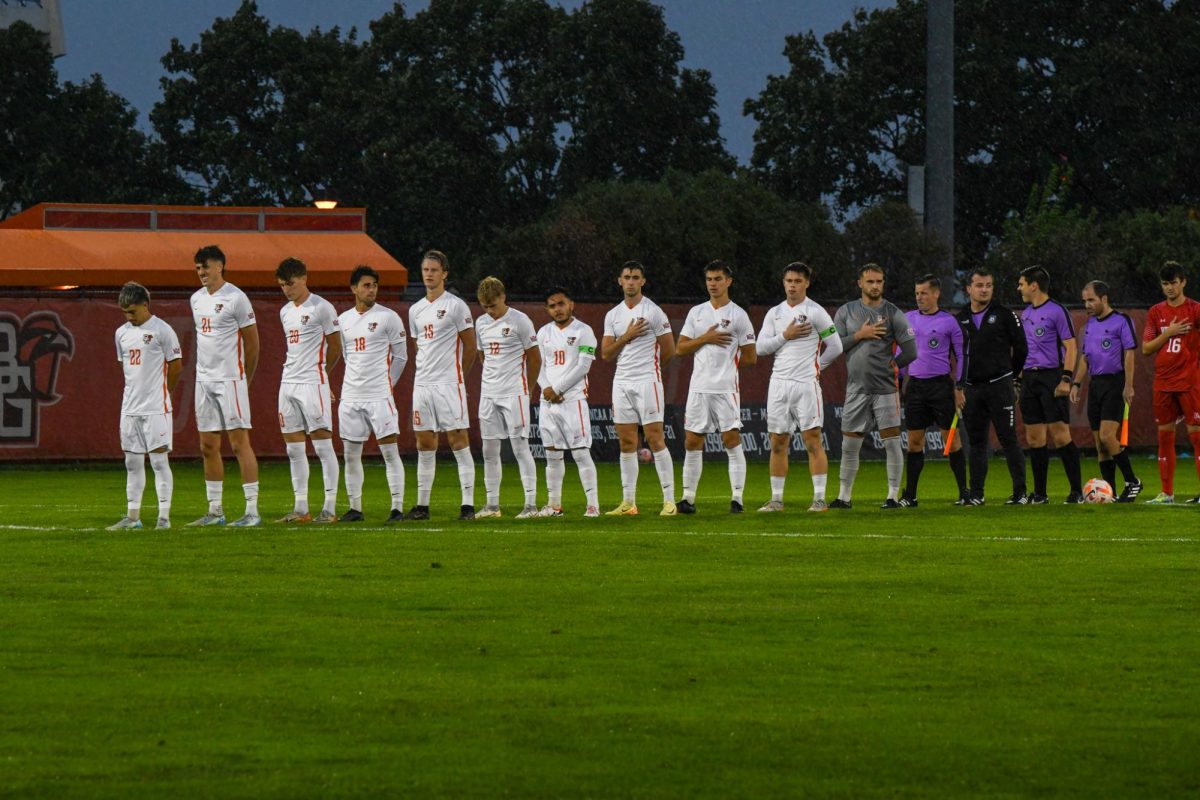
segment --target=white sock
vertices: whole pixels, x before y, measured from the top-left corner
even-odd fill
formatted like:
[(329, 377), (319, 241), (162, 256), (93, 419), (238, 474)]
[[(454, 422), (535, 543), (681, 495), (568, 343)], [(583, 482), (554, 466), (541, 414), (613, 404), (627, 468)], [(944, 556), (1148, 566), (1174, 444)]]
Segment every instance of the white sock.
[(512, 437), (510, 442), (518, 466), (525, 498), (525, 506), (536, 506), (537, 494), (537, 468), (530, 449), (528, 437)]
[(668, 449), (665, 448), (653, 454), (655, 466), (662, 488), (664, 503), (675, 503), (675, 492), (673, 466), (671, 455)]
[(636, 493), (638, 477), (638, 457), (636, 453), (626, 453), (622, 452), (619, 458), (623, 500), (632, 504), (636, 504)]
[(483, 439), (482, 444), (482, 455), (484, 471), (484, 477), (486, 500), (486, 505), (490, 507), (499, 506), (499, 495), (502, 476), (501, 451), (501, 439)]
[(855, 437), (843, 436), (842, 445), (842, 457), (839, 472), (839, 499), (845, 502), (851, 502), (854, 482), (859, 468), (859, 457), (863, 442), (863, 437)]
[(331, 439), (313, 439), (312, 445), (321, 463), (324, 493), (323, 511), (335, 514), (339, 480), (339, 464)]
[(295, 498), (294, 511), (299, 514), (308, 514), (308, 486), (310, 470), (304, 442), (286, 442), (286, 446)]
[(391, 496), (391, 510), (403, 510), (405, 483), (405, 473), (397, 443), (380, 444), (379, 448), (385, 463), (385, 472)]
[(139, 519), (142, 500), (146, 482), (145, 467), (145, 454), (125, 452), (125, 463), (127, 471), (127, 517), (134, 520)]
[(888, 487), (887, 499), (898, 500), (905, 459), (900, 436), (883, 439), (886, 458), (886, 467)]
[(168, 453), (161, 452), (149, 454), (151, 466), (155, 474), (155, 485), (158, 501), (158, 518), (163, 519), (170, 519), (173, 489), (173, 474), (169, 464)]
[(743, 494), (747, 468), (743, 446), (740, 444), (733, 448), (727, 448), (729, 478), (731, 489), (732, 500), (741, 503), (743, 499)]
[(564, 451), (547, 449), (545, 454), (546, 462), (546, 480), (548, 492), (548, 505), (554, 508), (560, 508), (562, 504), (561, 497), (565, 471)]
[(827, 472), (820, 474), (812, 474), (811, 478), (814, 490), (814, 501), (819, 500), (824, 500), (827, 486)]
[(770, 476), (771, 498), (774, 501), (782, 502), (785, 484), (786, 480), (786, 476)]
[(458, 464), (458, 473), (461, 492), (461, 504), (474, 506), (475, 466), (469, 446), (458, 450), (454, 450), (453, 453)]
[(349, 508), (361, 512), (362, 508), (362, 496), (364, 480), (364, 471), (362, 461), (363, 442), (344, 440), (344, 479), (349, 502)]
[(416, 505), (428, 508), (436, 467), (436, 450), (418, 451), (418, 461), (417, 472), (418, 488)]
[(206, 494), (209, 505), (209, 515), (223, 515), (223, 481), (210, 481), (206, 480)]
[(581, 448), (570, 451), (577, 466), (580, 480), (585, 493), (587, 506), (598, 508), (597, 470), (589, 450)]
[(694, 503), (703, 467), (703, 452), (699, 450), (685, 450), (685, 457), (682, 471), (683, 489), (683, 500)]
[(256, 480), (255, 482), (245, 483), (242, 486), (246, 502), (246, 508), (245, 515), (259, 516), (258, 505), (259, 484)]

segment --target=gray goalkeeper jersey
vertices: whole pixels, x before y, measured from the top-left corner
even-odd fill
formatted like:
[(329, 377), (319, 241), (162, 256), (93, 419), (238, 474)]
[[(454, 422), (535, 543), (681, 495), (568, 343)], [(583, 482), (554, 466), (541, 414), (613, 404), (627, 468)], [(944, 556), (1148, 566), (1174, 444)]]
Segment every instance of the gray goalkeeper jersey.
[[(896, 370), (891, 366), (894, 360), (896, 367), (902, 367), (914, 360), (917, 355), (915, 338), (907, 317), (897, 306), (885, 300), (877, 307), (868, 307), (859, 299), (845, 304), (836, 311), (834, 323), (843, 345), (847, 368), (847, 393), (893, 394), (898, 391)], [(868, 319), (874, 322), (885, 319), (887, 327), (882, 339), (855, 341), (854, 335)]]

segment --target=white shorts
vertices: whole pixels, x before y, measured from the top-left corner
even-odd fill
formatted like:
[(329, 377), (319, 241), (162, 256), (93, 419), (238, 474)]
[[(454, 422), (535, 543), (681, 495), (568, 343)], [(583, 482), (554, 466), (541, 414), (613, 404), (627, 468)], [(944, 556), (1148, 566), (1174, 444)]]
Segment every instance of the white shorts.
[(467, 394), (464, 384), (438, 384), (436, 385), (414, 386), (413, 393), (412, 427), (414, 431), (426, 431), (443, 432), (470, 428), (467, 407)]
[(551, 403), (543, 401), (540, 405), (539, 427), (543, 444), (546, 448), (561, 450), (586, 449), (591, 447), (592, 439), (589, 405), (583, 398), (572, 401), (566, 400), (559, 403)]
[(343, 400), (339, 403), (339, 434), (342, 439), (355, 442), (366, 442), (373, 433), (377, 441), (399, 433), (398, 413), (394, 404), (390, 399), (370, 400)]
[(120, 437), (122, 450), (131, 453), (149, 453), (165, 448), (169, 453), (173, 443), (173, 415), (168, 413), (149, 415), (122, 415), (120, 422)]
[(278, 413), (281, 433), (303, 432), (307, 434), (322, 430), (332, 431), (332, 410), (330, 390), (328, 384), (315, 384), (281, 383), (278, 401)]
[(710, 393), (690, 392), (686, 403), (684, 422), (685, 431), (700, 434), (715, 432), (721, 433), (741, 428), (740, 396), (736, 393)]
[(873, 428), (884, 429), (900, 427), (900, 393), (879, 394), (847, 393), (842, 410), (842, 431), (853, 433), (865, 433)]
[(218, 432), (226, 430), (251, 428), (250, 409), (248, 394), (248, 386), (246, 380), (229, 380), (225, 381), (197, 381), (195, 385), (195, 415), (198, 432)]
[(767, 411), (767, 428), (769, 433), (778, 434), (790, 434), (798, 430), (802, 431), (823, 427), (823, 404), (821, 388), (818, 380), (805, 381), (777, 380), (772, 379), (769, 383)]
[(662, 382), (651, 381), (637, 384), (612, 384), (613, 421), (617, 424), (642, 424), (661, 423), (664, 418), (664, 395)]
[(478, 413), (480, 431), (482, 439), (503, 439), (517, 437), (529, 438), (530, 432), (529, 395), (515, 395), (506, 397), (480, 397)]

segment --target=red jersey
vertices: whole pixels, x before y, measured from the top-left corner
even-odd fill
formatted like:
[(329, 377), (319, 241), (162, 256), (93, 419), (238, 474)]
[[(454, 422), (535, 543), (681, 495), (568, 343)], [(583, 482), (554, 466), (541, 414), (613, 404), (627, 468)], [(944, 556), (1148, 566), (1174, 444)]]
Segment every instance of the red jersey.
[(1156, 391), (1179, 392), (1192, 390), (1200, 378), (1200, 302), (1186, 297), (1182, 305), (1173, 307), (1163, 301), (1151, 307), (1147, 315), (1143, 341), (1147, 342), (1156, 338), (1175, 320), (1190, 321), (1192, 327), (1189, 333), (1170, 338), (1155, 354), (1155, 374), (1153, 386)]

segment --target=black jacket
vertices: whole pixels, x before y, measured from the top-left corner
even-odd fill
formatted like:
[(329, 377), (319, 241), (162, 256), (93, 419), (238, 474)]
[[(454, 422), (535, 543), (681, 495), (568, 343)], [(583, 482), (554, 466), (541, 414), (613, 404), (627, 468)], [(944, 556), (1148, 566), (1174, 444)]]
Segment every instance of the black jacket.
[(970, 385), (987, 383), (1009, 376), (1019, 378), (1026, 359), (1028, 347), (1020, 319), (1016, 313), (1003, 306), (993, 303), (988, 306), (983, 313), (980, 328), (975, 326), (969, 304), (956, 315), (963, 331), (964, 345), (964, 357), (963, 380)]

